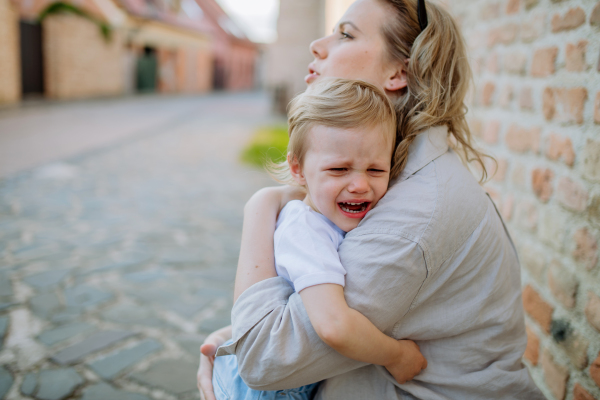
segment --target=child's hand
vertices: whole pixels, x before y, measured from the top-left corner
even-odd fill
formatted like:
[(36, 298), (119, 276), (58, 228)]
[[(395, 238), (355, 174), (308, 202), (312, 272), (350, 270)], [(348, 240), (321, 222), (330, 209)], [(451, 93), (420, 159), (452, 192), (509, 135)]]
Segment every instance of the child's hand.
[(413, 340), (399, 340), (398, 343), (400, 356), (395, 358), (391, 364), (384, 366), (396, 380), (398, 382), (402, 384), (412, 379), (424, 369), (427, 367), (427, 361), (421, 353), (418, 345)]

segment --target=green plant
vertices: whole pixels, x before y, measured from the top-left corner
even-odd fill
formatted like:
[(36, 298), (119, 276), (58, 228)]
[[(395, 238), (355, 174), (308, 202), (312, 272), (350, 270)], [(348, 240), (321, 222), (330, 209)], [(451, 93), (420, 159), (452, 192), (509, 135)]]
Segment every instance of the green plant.
[(288, 135), (287, 126), (270, 126), (258, 129), (248, 144), (243, 151), (241, 157), (244, 162), (254, 165), (264, 167), (267, 161), (280, 162), (285, 160), (288, 141)]
[(84, 10), (72, 4), (64, 2), (54, 2), (49, 5), (42, 11), (38, 17), (38, 22), (42, 22), (46, 17), (53, 14), (68, 13), (80, 16), (89, 20), (98, 26), (103, 37), (107, 41), (111, 40), (112, 31), (111, 27), (106, 23), (96, 18), (88, 13)]

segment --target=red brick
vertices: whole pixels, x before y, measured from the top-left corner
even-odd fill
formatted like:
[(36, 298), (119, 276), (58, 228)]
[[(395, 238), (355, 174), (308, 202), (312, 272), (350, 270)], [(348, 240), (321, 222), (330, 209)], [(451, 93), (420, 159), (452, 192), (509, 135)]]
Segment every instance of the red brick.
[(548, 350), (545, 350), (541, 358), (542, 370), (543, 368), (546, 384), (552, 393), (557, 400), (562, 400), (565, 398), (566, 390), (566, 385), (568, 377), (568, 372), (567, 368), (556, 363)]
[(581, 228), (575, 232), (573, 239), (575, 244), (575, 248), (572, 254), (575, 260), (584, 264), (587, 269), (590, 270), (596, 266), (598, 259), (598, 245), (597, 240), (594, 235), (589, 232), (587, 228)]
[(524, 0), (525, 8), (528, 10), (536, 6), (539, 2), (539, 0)]
[[(600, 124), (600, 92), (598, 92), (596, 96), (594, 110), (594, 121), (596, 124)], [(600, 62), (599, 65), (600, 67)]]
[(547, 202), (550, 198), (553, 192), (552, 181), (554, 177), (553, 170), (541, 168), (537, 168), (532, 171), (532, 187), (533, 191), (539, 199), (543, 202)]
[(492, 159), (486, 159), (485, 163), (487, 171), (494, 181), (501, 182), (505, 180), (507, 167), (508, 164), (506, 159), (497, 158), (495, 163)]
[(580, 72), (586, 70), (586, 49), (588, 42), (583, 40), (575, 44), (568, 43), (566, 49), (566, 67), (567, 71), (574, 72)]
[(501, 107), (505, 108), (509, 107), (513, 97), (513, 89), (511, 85), (507, 84), (508, 85), (503, 86), (498, 99), (498, 103)]
[(483, 124), (481, 120), (479, 119), (474, 118), (470, 118), (468, 121), (469, 128), (472, 134), (477, 137), (482, 137), (483, 129)]
[(531, 69), (531, 75), (535, 77), (546, 77), (554, 74), (555, 70), (555, 64), (558, 51), (558, 47), (552, 47), (548, 48), (539, 49), (534, 52)]
[(510, 44), (514, 42), (519, 32), (520, 28), (521, 27), (517, 24), (513, 23), (509, 23), (500, 28), (501, 30), (500, 39), (501, 43), (506, 44)]
[(588, 179), (594, 181), (600, 181), (600, 142), (587, 139), (583, 152), (584, 176)]
[(527, 338), (527, 345), (524, 354), (524, 358), (528, 360), (534, 366), (538, 364), (539, 356), (539, 339), (531, 329), (528, 327), (526, 328)]
[(505, 221), (509, 221), (511, 220), (515, 201), (514, 196), (509, 194), (507, 196), (500, 209), (500, 211)]
[(546, 14), (539, 14), (534, 16), (528, 20), (524, 21), (521, 26), (521, 39), (525, 42), (531, 42), (541, 37), (544, 33)]
[(491, 82), (487, 82), (484, 86), (482, 91), (481, 104), (485, 106), (489, 106), (492, 104), (494, 92), (495, 92), (495, 85)]
[(503, 26), (491, 29), (488, 34), (488, 46), (491, 47), (499, 43), (504, 44), (510, 44), (514, 42), (516, 38), (519, 31), (520, 26), (514, 23), (510, 23)]
[(524, 74), (526, 70), (527, 58), (527, 54), (517, 51), (515, 51), (504, 55), (503, 58), (504, 70), (509, 73), (514, 74)]
[(600, 331), (600, 298), (592, 292), (588, 292), (588, 300), (585, 307), (585, 314), (589, 324), (593, 326), (596, 330)]
[(552, 28), (552, 32), (559, 32), (565, 30), (569, 30), (574, 29), (580, 26), (584, 23), (586, 19), (586, 15), (583, 9), (579, 7), (570, 9), (562, 18), (559, 14), (554, 15), (551, 22)]
[(566, 177), (563, 177), (559, 179), (557, 186), (557, 197), (559, 202), (566, 207), (575, 211), (583, 211), (586, 209), (588, 198), (588, 192), (583, 186)]
[(506, 143), (510, 150), (517, 152), (521, 152), (532, 151), (538, 153), (540, 146), (541, 129), (537, 127), (527, 128), (520, 127), (513, 123), (507, 130), (505, 139)]
[(574, 386), (573, 391), (573, 400), (595, 400), (595, 398), (588, 392), (578, 383), (577, 382)]
[(495, 120), (491, 120), (486, 123), (483, 129), (483, 139), (486, 143), (491, 144), (496, 144), (498, 141), (499, 131), (501, 126), (499, 121)]
[[(527, 269), (530, 273), (538, 282), (542, 282), (546, 264), (546, 254), (542, 252), (537, 248), (533, 246), (523, 246), (518, 249), (521, 259), (522, 266)], [(534, 207), (533, 212), (529, 212), (529, 216), (534, 215), (537, 219), (537, 211)], [(527, 210), (527, 208), (518, 209), (519, 215), (523, 214), (523, 210)], [(525, 206), (528, 208), (530, 203)]]
[(580, 370), (586, 367), (588, 363), (588, 359), (587, 354), (589, 346), (589, 341), (585, 337), (581, 336), (578, 332), (574, 331), (570, 331), (564, 341), (560, 342), (559, 344), (564, 350), (572, 364), (578, 369)]
[(600, 385), (600, 353), (599, 355), (592, 363), (589, 370), (590, 376), (599, 387)]
[(546, 150), (546, 156), (551, 160), (556, 161), (562, 159), (564, 163), (570, 166), (573, 166), (575, 157), (575, 154), (571, 140), (567, 137), (563, 138), (556, 134), (551, 134), (548, 139), (548, 144)]
[(519, 12), (520, 6), (520, 0), (508, 0), (508, 3), (506, 9), (506, 14), (514, 14)]
[(600, 2), (598, 3), (597, 3), (592, 12), (590, 16), (590, 24), (593, 25), (600, 25)]
[(543, 95), (543, 112), (546, 119), (549, 120), (556, 118), (561, 122), (573, 122), (579, 124), (583, 124), (583, 113), (586, 100), (588, 96), (587, 89), (582, 86), (577, 88), (545, 88)]
[(548, 87), (543, 90), (542, 105), (542, 110), (545, 118), (549, 121), (553, 119), (556, 112), (556, 99), (554, 94), (554, 90)]
[(565, 110), (567, 117), (567, 122), (575, 122), (578, 124), (583, 124), (583, 118), (584, 104), (588, 96), (586, 88), (580, 88), (567, 89), (566, 97), (563, 101)]
[(521, 164), (520, 163), (516, 163), (512, 169), (511, 180), (516, 186), (522, 189), (526, 189), (526, 171), (525, 167)]
[(549, 333), (552, 318), (553, 308), (545, 301), (542, 298), (529, 284), (523, 290), (523, 303), (525, 311), (538, 323), (545, 332)]
[(493, 52), (489, 57), (487, 57), (486, 63), (486, 67), (487, 71), (493, 74), (497, 74), (499, 71), (499, 57), (497, 53)]
[(480, 18), (483, 20), (487, 20), (494, 19), (499, 17), (501, 13), (500, 10), (500, 3), (496, 2), (492, 3), (489, 3), (485, 4), (483, 8), (481, 9)]
[(521, 90), (519, 98), (519, 104), (521, 109), (532, 110), (533, 110), (534, 106), (533, 101), (532, 88), (530, 87), (525, 87)]
[(578, 286), (578, 282), (574, 275), (567, 271), (563, 265), (557, 260), (553, 260), (550, 264), (548, 275), (548, 284), (551, 291), (555, 298), (561, 302), (566, 308), (573, 308), (575, 305)]

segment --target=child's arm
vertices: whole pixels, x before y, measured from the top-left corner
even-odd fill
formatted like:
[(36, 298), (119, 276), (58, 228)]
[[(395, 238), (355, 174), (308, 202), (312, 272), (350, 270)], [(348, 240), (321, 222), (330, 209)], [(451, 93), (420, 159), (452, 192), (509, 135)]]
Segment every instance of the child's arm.
[(427, 362), (414, 342), (409, 340), (396, 340), (379, 331), (368, 319), (356, 310), (349, 308), (345, 300), (342, 286), (335, 284), (322, 284), (306, 288), (299, 293), (314, 329), (323, 341), (340, 353), (350, 358), (360, 361), (385, 366), (399, 383), (403, 383), (411, 379), (427, 366)]
[(234, 303), (244, 291), (255, 283), (277, 276), (274, 265), (273, 248), (273, 236), (278, 214), (288, 201), (305, 198), (305, 191), (301, 188), (286, 186), (264, 188), (255, 193), (246, 204), (244, 208), (244, 215), (241, 246), (234, 291)]

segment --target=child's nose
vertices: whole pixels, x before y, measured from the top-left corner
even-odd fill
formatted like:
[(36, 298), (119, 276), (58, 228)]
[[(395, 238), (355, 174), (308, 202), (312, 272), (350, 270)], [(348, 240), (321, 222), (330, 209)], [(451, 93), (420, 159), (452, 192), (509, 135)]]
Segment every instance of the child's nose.
[(348, 191), (352, 193), (364, 193), (368, 191), (369, 189), (369, 185), (367, 177), (362, 174), (361, 174), (354, 176), (349, 185), (348, 186)]

